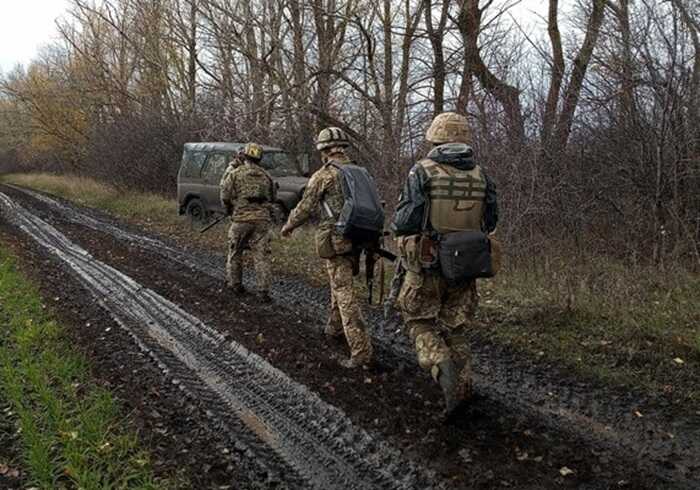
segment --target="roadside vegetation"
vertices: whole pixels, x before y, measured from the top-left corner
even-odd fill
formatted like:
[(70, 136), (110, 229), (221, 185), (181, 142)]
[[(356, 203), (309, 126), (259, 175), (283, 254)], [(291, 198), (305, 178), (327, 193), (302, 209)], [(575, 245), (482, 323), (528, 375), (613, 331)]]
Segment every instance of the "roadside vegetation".
[[(474, 334), (546, 362), (553, 361), (578, 373), (611, 383), (669, 394), (680, 401), (700, 408), (700, 276), (681, 267), (665, 268), (629, 264), (597, 256), (558, 252), (558, 256), (536, 257), (525, 260), (510, 260), (502, 274), (496, 279), (480, 283), (481, 307)], [(191, 229), (187, 219), (176, 217), (176, 201), (159, 196), (125, 193), (88, 179), (62, 177), (45, 174), (16, 174), (4, 176), (2, 180), (55, 194), (79, 203), (99, 208), (173, 238), (182, 244), (224, 252), (227, 227), (222, 223), (203, 235)], [(325, 284), (325, 271), (314, 253), (312, 229), (302, 228), (287, 242), (276, 238), (273, 243), (274, 268), (295, 275), (317, 285)], [(386, 273), (388, 283), (393, 269), (387, 264)]]
[[(6, 421), (0, 425), (0, 436), (14, 445), (14, 460), (0, 461), (0, 484), (4, 475), (28, 486), (44, 489), (69, 488), (94, 489), (143, 489), (176, 488), (175, 483), (154, 478), (148, 453), (140, 448), (136, 435), (128, 429), (130, 423), (120, 412), (120, 407), (108, 391), (91, 383), (88, 365), (83, 357), (71, 349), (65, 331), (52, 319), (35, 287), (18, 271), (15, 261), (6, 251), (0, 249), (0, 408), (4, 410), (0, 418)], [(9, 436), (11, 425), (15, 426), (15, 438)], [(0, 458), (8, 456), (3, 449)]]

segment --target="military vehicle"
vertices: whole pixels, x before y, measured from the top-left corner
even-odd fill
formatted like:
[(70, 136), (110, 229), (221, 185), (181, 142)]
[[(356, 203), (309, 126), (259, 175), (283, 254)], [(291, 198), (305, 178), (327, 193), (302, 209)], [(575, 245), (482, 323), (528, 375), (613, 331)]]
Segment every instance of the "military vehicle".
[[(219, 183), (228, 164), (244, 147), (245, 143), (202, 142), (204, 143), (186, 143), (177, 180), (178, 206), (180, 215), (187, 215), (195, 225), (203, 225), (209, 221), (213, 215), (225, 213), (219, 198)], [(275, 221), (281, 222), (289, 212), (300, 200), (308, 181), (308, 156), (303, 156), (297, 160), (289, 153), (279, 148), (263, 145), (264, 152), (261, 164), (270, 174), (277, 185), (277, 201), (273, 212)]]

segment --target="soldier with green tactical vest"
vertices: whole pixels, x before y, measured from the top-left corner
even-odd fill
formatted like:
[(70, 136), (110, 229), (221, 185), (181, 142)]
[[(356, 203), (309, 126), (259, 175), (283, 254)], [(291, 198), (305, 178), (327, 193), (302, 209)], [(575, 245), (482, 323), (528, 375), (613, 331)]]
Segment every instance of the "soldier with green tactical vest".
[(403, 317), (406, 331), (415, 347), (419, 364), (430, 373), (443, 390), (448, 414), (452, 413), (471, 395), (471, 376), (470, 353), (465, 334), (467, 323), (473, 316), (478, 299), (473, 278), (457, 285), (448, 282), (439, 263), (438, 247), (442, 240), (454, 233), (476, 231), (484, 237), (496, 228), (498, 212), (495, 184), (475, 161), (472, 148), (468, 145), (471, 139), (466, 118), (455, 113), (443, 113), (436, 117), (427, 132), (426, 140), (434, 146), (427, 156), (412, 167), (400, 197), (391, 227), (396, 236), (401, 254), (401, 266), (405, 268), (405, 277), (397, 301)]
[(342, 235), (336, 230), (336, 222), (345, 202), (340, 176), (340, 166), (353, 164), (345, 152), (350, 143), (344, 131), (335, 127), (323, 129), (319, 134), (316, 147), (320, 151), (323, 165), (311, 178), (307, 186), (302, 199), (289, 215), (287, 222), (281, 230), (282, 236), (289, 236), (293, 230), (307, 221), (315, 210), (319, 209), (321, 217), (316, 234), (316, 249), (319, 256), (325, 260), (331, 291), (331, 306), (324, 334), (333, 337), (344, 334), (350, 350), (350, 358), (339, 361), (341, 366), (351, 368), (368, 365), (372, 358), (372, 347), (365, 321), (362, 314), (358, 292), (355, 288), (353, 278), (358, 265), (354, 262), (359, 259), (354, 253), (353, 242)]
[(242, 261), (243, 251), (249, 248), (253, 256), (258, 294), (260, 301), (270, 302), (269, 290), (271, 279), (271, 230), (272, 226), (271, 211), (275, 198), (275, 186), (271, 177), (259, 164), (263, 155), (263, 148), (255, 143), (247, 143), (239, 157), (230, 163), (220, 182), (220, 199), (232, 221), (228, 236), (229, 240), (226, 268), (227, 285), (237, 296), (246, 292), (242, 284)]

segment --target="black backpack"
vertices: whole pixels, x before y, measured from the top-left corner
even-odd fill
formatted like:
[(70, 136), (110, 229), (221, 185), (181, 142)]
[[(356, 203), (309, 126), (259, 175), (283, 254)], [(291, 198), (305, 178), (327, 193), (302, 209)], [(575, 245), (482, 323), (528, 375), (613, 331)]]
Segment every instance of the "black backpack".
[(344, 237), (356, 244), (375, 243), (379, 240), (383, 232), (384, 222), (384, 214), (375, 181), (365, 168), (352, 164), (346, 164), (340, 165), (332, 162), (329, 164), (338, 169), (343, 192), (344, 203), (336, 222), (336, 229)]

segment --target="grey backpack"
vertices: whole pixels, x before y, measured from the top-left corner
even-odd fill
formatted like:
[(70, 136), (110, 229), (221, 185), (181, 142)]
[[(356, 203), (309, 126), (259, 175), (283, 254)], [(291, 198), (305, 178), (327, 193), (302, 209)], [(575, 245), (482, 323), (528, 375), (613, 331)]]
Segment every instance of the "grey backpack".
[(374, 243), (378, 241), (383, 231), (384, 223), (384, 214), (375, 181), (365, 168), (352, 164), (346, 164), (340, 165), (332, 162), (329, 164), (338, 169), (344, 197), (344, 203), (336, 222), (336, 230), (353, 243)]

